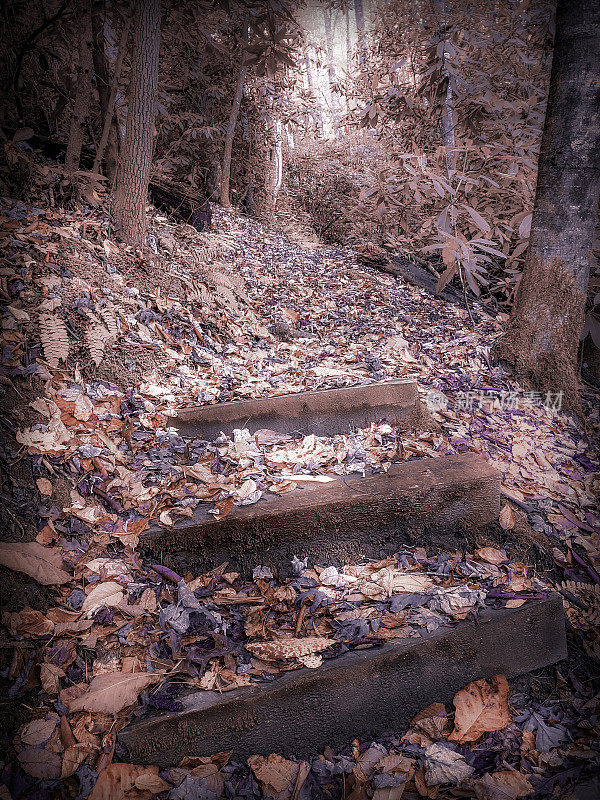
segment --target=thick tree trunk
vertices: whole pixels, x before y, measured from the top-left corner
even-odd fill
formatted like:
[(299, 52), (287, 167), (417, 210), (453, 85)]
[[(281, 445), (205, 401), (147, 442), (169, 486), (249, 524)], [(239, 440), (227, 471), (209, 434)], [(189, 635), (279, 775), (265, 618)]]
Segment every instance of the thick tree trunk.
[(128, 111), (125, 141), (117, 175), (114, 208), (114, 215), (124, 240), (135, 247), (142, 247), (145, 241), (146, 225), (146, 206), (152, 156), (156, 97), (157, 93), (160, 40), (160, 0), (136, 0), (133, 22), (133, 48), (128, 103)]
[[(235, 131), (243, 96), (244, 87), (247, 71), (246, 67), (241, 66), (238, 77), (235, 96), (230, 113), (226, 135), (222, 168), (222, 180), (220, 190), (220, 203), (225, 207), (230, 207), (230, 184), (232, 152)], [(243, 27), (243, 38), (244, 42), (248, 42), (248, 23), (244, 20)], [(242, 60), (244, 53), (242, 52)]]
[[(117, 126), (114, 114), (114, 92), (110, 90), (112, 85), (109, 75), (105, 50), (104, 24), (105, 20), (105, 5), (104, 0), (94, 0), (92, 11), (93, 59), (93, 65), (100, 104), (101, 117), (104, 122), (104, 126), (109, 125), (106, 134), (106, 140), (104, 141), (104, 128), (98, 151), (100, 158), (96, 157), (93, 171), (98, 172), (104, 159), (107, 177), (111, 178), (115, 175), (118, 159), (118, 150), (119, 140)], [(123, 58), (121, 47), (117, 56), (119, 68)], [(114, 80), (118, 81), (116, 66)], [(129, 19), (125, 23), (127, 29), (130, 23)]]
[(77, 73), (75, 102), (70, 127), (69, 139), (65, 159), (65, 167), (68, 173), (73, 173), (78, 170), (83, 143), (86, 123), (89, 112), (91, 96), (92, 60), (92, 44), (91, 5), (84, 0), (79, 0), (77, 7), (77, 17), (79, 24), (79, 51)]
[(518, 376), (544, 393), (562, 391), (565, 404), (576, 411), (580, 409), (577, 351), (583, 321), (590, 266), (590, 254), (600, 193), (600, 6), (596, 0), (559, 0), (556, 17), (556, 34), (547, 111), (538, 165), (538, 176), (529, 246), (522, 278), (506, 331), (494, 348), (494, 356), (509, 365)]

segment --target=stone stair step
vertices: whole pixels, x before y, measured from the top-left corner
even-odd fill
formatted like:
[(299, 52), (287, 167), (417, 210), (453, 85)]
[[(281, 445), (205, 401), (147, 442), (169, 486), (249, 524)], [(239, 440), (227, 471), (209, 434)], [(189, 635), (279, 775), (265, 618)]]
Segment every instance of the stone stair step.
[(425, 538), (418, 543), (427, 543), (427, 531), (434, 531), (438, 540), (461, 529), (474, 529), (495, 521), (499, 514), (501, 477), (499, 472), (477, 453), (467, 453), (414, 460), (391, 466), (388, 472), (366, 476), (337, 476), (329, 483), (301, 483), (298, 489), (280, 496), (269, 495), (253, 505), (236, 507), (220, 521), (202, 504), (196, 509), (194, 518), (178, 522), (172, 527), (155, 526), (147, 529), (140, 539), (140, 549), (173, 569), (208, 570), (227, 560), (235, 568), (248, 572), (259, 563), (288, 568), (293, 556), (317, 558), (318, 563), (347, 562), (363, 557), (380, 558), (422, 534)]
[(320, 390), (183, 408), (174, 413), (171, 424), (183, 435), (211, 440), (222, 432), (229, 433), (236, 428), (248, 428), (251, 433), (261, 429), (267, 429), (286, 434), (311, 434), (331, 436), (384, 420), (395, 422), (401, 430), (416, 429), (429, 417), (419, 401), (416, 381), (410, 380), (392, 380), (372, 384), (332, 389)]
[(483, 610), (477, 622), (464, 621), (415, 638), (392, 641), (373, 649), (349, 652), (314, 669), (304, 668), (284, 673), (269, 684), (242, 688), (225, 693), (201, 691), (184, 698), (184, 710), (138, 719), (119, 733), (120, 742), (126, 746), (131, 763), (151, 763), (163, 767), (178, 763), (184, 756), (202, 756), (233, 749), (235, 759), (273, 752), (301, 757), (321, 752), (327, 744), (337, 751), (355, 737), (364, 742), (390, 730), (402, 731), (416, 713), (434, 702), (449, 702), (457, 691), (471, 681), (501, 673), (510, 678), (544, 667), (566, 658), (566, 638), (561, 596), (551, 595), (545, 599), (532, 600), (517, 609)]

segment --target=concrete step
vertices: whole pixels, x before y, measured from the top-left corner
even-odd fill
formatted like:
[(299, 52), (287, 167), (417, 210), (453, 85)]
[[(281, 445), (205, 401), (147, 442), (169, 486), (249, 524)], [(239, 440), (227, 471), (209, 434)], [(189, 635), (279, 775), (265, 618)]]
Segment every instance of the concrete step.
[(187, 696), (184, 710), (141, 719), (126, 727), (118, 736), (128, 750), (131, 763), (157, 764), (161, 767), (178, 763), (185, 756), (202, 756), (233, 749), (236, 759), (274, 752), (302, 757), (321, 752), (327, 744), (337, 751), (355, 737), (364, 742), (392, 729), (402, 731), (415, 714), (433, 702), (449, 702), (457, 691), (471, 681), (501, 673), (510, 678), (552, 664), (566, 657), (565, 625), (560, 595), (553, 595), (545, 599), (529, 601), (518, 609), (483, 610), (477, 623), (464, 621), (418, 638), (391, 641), (378, 648), (350, 652), (326, 662), (318, 669), (300, 669), (284, 673), (269, 684), (246, 687), (222, 694), (206, 691)]
[(211, 440), (223, 432), (229, 434), (234, 428), (248, 428), (251, 433), (261, 429), (267, 429), (286, 434), (311, 434), (331, 436), (384, 420), (396, 422), (401, 431), (421, 427), (428, 415), (419, 402), (416, 382), (412, 380), (392, 380), (372, 384), (333, 389), (321, 390), (184, 408), (176, 411), (171, 423), (183, 435)]
[(293, 556), (317, 558), (318, 563), (352, 562), (361, 557), (380, 558), (394, 551), (401, 543), (414, 542), (420, 535), (424, 544), (430, 531), (436, 544), (447, 541), (448, 534), (465, 528), (474, 529), (495, 521), (499, 515), (501, 477), (499, 472), (477, 453), (414, 460), (391, 466), (388, 472), (365, 477), (359, 476), (336, 477), (331, 483), (304, 483), (296, 490), (280, 496), (269, 495), (253, 505), (235, 507), (229, 515), (219, 521), (202, 503), (196, 510), (194, 518), (179, 522), (173, 527), (152, 526), (141, 536), (140, 549), (166, 565), (178, 570), (190, 569), (203, 571), (227, 560), (234, 568), (247, 572), (259, 563), (288, 568)]

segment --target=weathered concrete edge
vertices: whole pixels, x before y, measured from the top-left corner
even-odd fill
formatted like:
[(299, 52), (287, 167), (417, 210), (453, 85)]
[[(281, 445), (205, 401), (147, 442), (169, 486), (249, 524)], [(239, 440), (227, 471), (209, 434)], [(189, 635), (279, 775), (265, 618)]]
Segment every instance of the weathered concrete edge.
[(202, 436), (209, 439), (238, 427), (250, 428), (251, 433), (264, 427), (283, 433), (298, 433), (324, 435), (334, 435), (384, 419), (398, 422), (401, 429), (418, 428), (432, 422), (419, 401), (417, 385), (414, 380), (397, 379), (397, 380), (333, 389), (326, 389), (184, 408), (174, 411), (171, 424), (185, 436)]
[(463, 527), (480, 527), (497, 519), (500, 505), (501, 474), (482, 457), (473, 453), (412, 461), (395, 465), (386, 473), (366, 477), (346, 476), (326, 485), (313, 485), (284, 496), (262, 500), (256, 505), (236, 508), (224, 520), (217, 520), (201, 507), (193, 521), (178, 523), (173, 528), (151, 527), (141, 537), (140, 548), (158, 558), (166, 557), (174, 568), (185, 562), (186, 568), (210, 568), (227, 559), (245, 569), (258, 563), (288, 564), (293, 555), (306, 556), (322, 555), (326, 559), (351, 559), (356, 556), (379, 557), (378, 547), (407, 542), (406, 533), (433, 528), (447, 532)]
[(172, 764), (187, 755), (204, 755), (233, 748), (238, 759), (256, 753), (278, 752), (299, 757), (322, 751), (323, 746), (342, 747), (354, 736), (364, 741), (388, 730), (404, 728), (418, 711), (435, 701), (447, 702), (468, 682), (500, 673), (512, 678), (567, 658), (562, 598), (555, 594), (514, 609), (484, 610), (478, 623), (462, 622), (452, 628), (443, 628), (420, 639), (391, 642), (372, 650), (351, 652), (326, 663), (316, 670), (303, 669), (286, 673), (270, 685), (235, 690), (225, 694), (203, 692), (188, 696), (185, 710), (133, 722), (118, 735), (134, 763)]
[[(196, 534), (204, 528), (225, 530), (248, 518), (264, 518), (270, 522), (276, 517), (310, 509), (317, 505), (321, 508), (328, 503), (328, 495), (334, 490), (343, 486), (356, 493), (356, 497), (373, 494), (364, 490), (375, 488), (378, 482), (394, 479), (407, 485), (401, 487), (402, 496), (429, 490), (435, 485), (441, 475), (444, 479), (444, 486), (459, 487), (465, 483), (470, 484), (474, 480), (491, 482), (494, 489), (498, 483), (498, 504), (501, 473), (484, 458), (475, 453), (445, 455), (434, 458), (423, 458), (392, 465), (387, 472), (363, 476), (354, 474), (335, 477), (333, 481), (325, 484), (310, 483), (289, 494), (266, 497), (253, 505), (236, 507), (223, 521), (207, 513), (191, 521), (185, 520), (176, 524), (171, 528), (163, 526), (151, 526), (143, 534), (144, 539), (165, 536)], [(464, 469), (465, 461), (471, 462), (467, 466), (478, 469), (475, 477)], [(486, 519), (478, 520), (482, 525), (496, 518), (490, 514)], [(335, 498), (335, 504), (339, 504), (339, 498)]]

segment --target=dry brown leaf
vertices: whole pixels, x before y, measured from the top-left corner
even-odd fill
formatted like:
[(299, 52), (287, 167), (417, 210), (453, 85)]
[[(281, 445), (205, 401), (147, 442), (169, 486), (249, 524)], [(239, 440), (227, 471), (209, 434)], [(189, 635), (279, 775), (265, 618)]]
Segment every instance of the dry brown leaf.
[(153, 796), (159, 793), (167, 790), (171, 788), (168, 784), (159, 777), (158, 772), (158, 768), (155, 773), (154, 771), (147, 770), (137, 777), (134, 782), (135, 788), (141, 791), (146, 791), (151, 792)]
[(69, 354), (69, 344), (66, 326), (61, 318), (54, 315), (45, 314), (40, 316), (40, 334), (45, 358), (49, 365), (54, 368), (58, 367), (59, 361), (66, 362)]
[(443, 737), (448, 722), (446, 708), (442, 703), (434, 703), (424, 709), (415, 716), (411, 722), (409, 729), (403, 738), (412, 743), (420, 746), (425, 747)]
[(112, 304), (108, 303), (107, 305), (98, 308), (98, 312), (104, 323), (110, 337), (115, 339), (119, 332), (119, 329), (116, 315), (114, 307)]
[(491, 774), (486, 774), (480, 779), (472, 783), (478, 800), (516, 800), (519, 798), (526, 797), (533, 793), (533, 787), (525, 775), (515, 770), (501, 770)]
[(93, 413), (94, 407), (92, 402), (88, 396), (82, 392), (76, 398), (73, 412), (73, 416), (80, 421), (85, 421), (89, 420)]
[(13, 316), (18, 322), (26, 322), (30, 321), (30, 317), (28, 313), (24, 310), (13, 306), (7, 306), (7, 309)]
[(54, 624), (42, 612), (33, 609), (29, 607), (25, 607), (22, 611), (13, 613), (9, 612), (3, 612), (2, 617), (2, 623), (14, 633), (31, 636), (45, 636), (53, 633), (54, 629)]
[(48, 479), (44, 478), (39, 478), (36, 480), (36, 484), (41, 494), (42, 494), (48, 497), (52, 495), (53, 488), (51, 483)]
[(43, 744), (48, 741), (54, 732), (60, 720), (57, 714), (52, 713), (41, 719), (33, 720), (22, 727), (19, 731), (19, 737), (24, 744), (31, 746), (38, 746)]
[(499, 516), (499, 520), (501, 527), (505, 530), (510, 530), (514, 528), (515, 522), (514, 514), (512, 509), (508, 503), (505, 503), (501, 511)]
[(22, 768), (27, 774), (39, 779), (46, 780), (54, 780), (60, 778), (61, 768), (61, 759), (59, 755), (46, 748), (34, 747), (27, 747), (18, 754), (19, 761)]
[(318, 636), (312, 636), (301, 639), (281, 639), (269, 642), (263, 642), (249, 643), (245, 645), (246, 649), (259, 659), (267, 661), (284, 658), (301, 658), (325, 649), (335, 644), (334, 640)]
[(93, 750), (93, 744), (86, 742), (77, 743), (66, 748), (63, 757), (61, 772), (61, 780), (63, 780), (75, 773), (75, 772)]
[(456, 710), (455, 714), (454, 729), (447, 739), (460, 743), (477, 741), (484, 733), (501, 730), (512, 722), (512, 716), (509, 709), (508, 700), (509, 687), (505, 676), (497, 675), (490, 678), (489, 682), (484, 679), (470, 683), (456, 694), (453, 701)]
[(93, 587), (82, 605), (81, 612), (89, 618), (100, 608), (105, 606), (112, 607), (118, 606), (124, 599), (123, 587), (117, 581), (106, 581)]
[(33, 578), (39, 583), (45, 585), (62, 585), (72, 580), (72, 576), (62, 569), (62, 557), (58, 550), (45, 547), (36, 542), (18, 543), (0, 542), (0, 563), (12, 570), (24, 573)]
[(289, 800), (293, 790), (300, 765), (273, 753), (266, 758), (257, 755), (249, 757), (247, 762), (264, 792), (277, 800)]
[(372, 800), (400, 800), (403, 795), (405, 785), (404, 783), (399, 786), (380, 788), (375, 790)]
[(45, 662), (41, 665), (40, 672), (40, 679), (43, 689), (49, 694), (57, 694), (60, 687), (60, 678), (65, 676), (65, 672), (59, 667), (51, 663)]
[(397, 754), (391, 754), (382, 757), (375, 766), (376, 771), (383, 772), (389, 774), (397, 774), (410, 773), (414, 767), (415, 763), (414, 759), (409, 758), (405, 756)]
[(120, 710), (135, 703), (140, 692), (152, 684), (162, 679), (162, 674), (109, 672), (95, 676), (91, 682), (86, 693), (67, 704), (71, 713), (82, 710), (116, 715)]
[(88, 800), (124, 800), (131, 791), (136, 800), (148, 800), (157, 792), (141, 789), (137, 786), (137, 781), (147, 776), (148, 782), (156, 781), (156, 786), (160, 780), (162, 787), (160, 791), (170, 788), (158, 777), (158, 767), (152, 766), (138, 766), (131, 764), (118, 764), (108, 765), (100, 774), (92, 792), (88, 795)]
[(491, 564), (498, 565), (506, 562), (508, 559), (505, 551), (492, 547), (484, 547), (476, 550), (476, 556), (480, 559)]
[(98, 324), (88, 329), (85, 334), (86, 342), (92, 359), (97, 366), (102, 362), (106, 345), (112, 337), (107, 328), (103, 325)]

